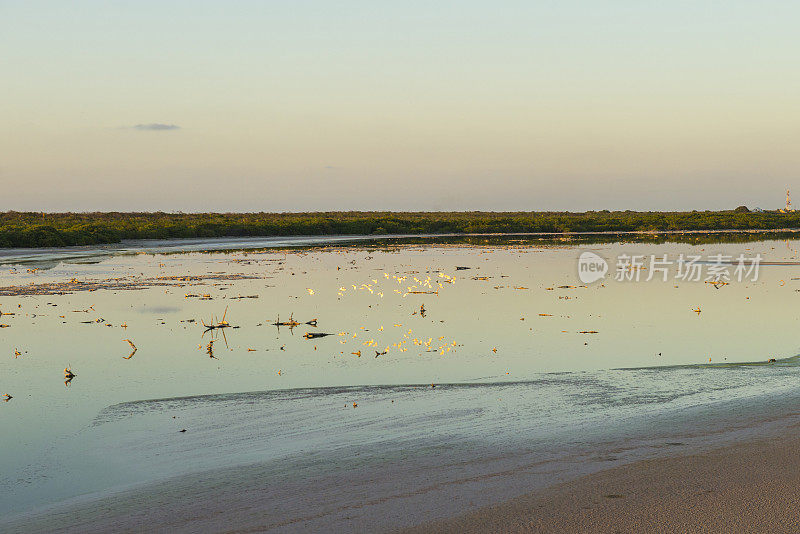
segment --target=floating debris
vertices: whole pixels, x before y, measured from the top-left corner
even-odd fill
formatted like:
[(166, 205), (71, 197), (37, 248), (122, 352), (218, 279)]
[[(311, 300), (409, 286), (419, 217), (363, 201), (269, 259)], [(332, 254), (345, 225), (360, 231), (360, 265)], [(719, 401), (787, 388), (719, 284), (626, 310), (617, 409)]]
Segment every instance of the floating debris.
[(314, 339), (333, 335), (335, 334), (327, 333), (322, 333), (306, 332), (303, 337), (307, 339)]
[(115, 291), (130, 290), (143, 290), (153, 287), (164, 286), (181, 287), (190, 283), (196, 284), (204, 281), (208, 281), (260, 279), (265, 277), (235, 273), (229, 274), (221, 273), (213, 273), (209, 275), (191, 276), (175, 276), (150, 278), (127, 277), (106, 279), (97, 281), (88, 280), (81, 281), (74, 278), (67, 282), (60, 282), (11, 286), (0, 288), (0, 296), (54, 295), (64, 295), (84, 291), (111, 290)]

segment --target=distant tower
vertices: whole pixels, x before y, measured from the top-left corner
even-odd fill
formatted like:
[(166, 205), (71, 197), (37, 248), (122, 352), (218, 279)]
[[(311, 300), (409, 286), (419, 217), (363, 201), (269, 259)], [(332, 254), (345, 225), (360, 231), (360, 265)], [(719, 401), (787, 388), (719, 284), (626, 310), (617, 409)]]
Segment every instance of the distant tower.
[(790, 191), (788, 190), (787, 189), (786, 196), (786, 203), (785, 208), (777, 210), (781, 213), (788, 213), (796, 211), (791, 207)]

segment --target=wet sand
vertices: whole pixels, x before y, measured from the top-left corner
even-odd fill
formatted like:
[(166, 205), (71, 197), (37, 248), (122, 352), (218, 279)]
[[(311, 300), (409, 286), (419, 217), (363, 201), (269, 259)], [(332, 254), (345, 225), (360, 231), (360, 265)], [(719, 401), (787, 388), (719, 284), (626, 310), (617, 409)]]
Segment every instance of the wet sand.
[(793, 427), (780, 437), (737, 444), (701, 454), (641, 461), (590, 475), (495, 506), (487, 507), (453, 519), (425, 524), (402, 531), (406, 533), (568, 532), (605, 533), (682, 532), (726, 533), (739, 532), (800, 533), (800, 495), (797, 490), (800, 485), (800, 428)]
[[(694, 532), (713, 533), (800, 532), (800, 493), (800, 462), (796, 461), (800, 442), (800, 426), (796, 424), (779, 435), (743, 442), (701, 453), (639, 461), (589, 475), (492, 506), (479, 508), (481, 500), (503, 490), (486, 483), (471, 499), (472, 512), (452, 518), (417, 524), (424, 516), (448, 516), (428, 491), (416, 491), (386, 499), (372, 495), (378, 484), (397, 489), (397, 473), (374, 471), (367, 473), (352, 472), (350, 482), (334, 479), (318, 481), (324, 494), (350, 497), (341, 502), (317, 503), (306, 484), (272, 479), (271, 484), (263, 484), (270, 477), (253, 467), (227, 469), (184, 477), (143, 489), (92, 498), (6, 523), (0, 523), (0, 531), (19, 532), (300, 532), (509, 533), (521, 532), (594, 533)], [(306, 506), (304, 511), (288, 508), (284, 501)], [(448, 481), (429, 480), (429, 484), (448, 486)], [(348, 491), (340, 491), (344, 483), (351, 485)]]

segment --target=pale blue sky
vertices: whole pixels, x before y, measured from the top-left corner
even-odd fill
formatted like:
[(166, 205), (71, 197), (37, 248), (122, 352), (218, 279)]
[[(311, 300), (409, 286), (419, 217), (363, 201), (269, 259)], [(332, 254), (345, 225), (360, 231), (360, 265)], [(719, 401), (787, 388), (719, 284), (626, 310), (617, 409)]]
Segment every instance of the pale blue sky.
[(241, 210), (448, 209), (693, 209), (780, 205), (786, 187), (796, 187), (800, 199), (800, 102), (799, 5), (791, 2), (629, 1), (478, 2), (287, 1), (235, 2), (181, 1), (0, 1), (0, 209), (63, 210)]

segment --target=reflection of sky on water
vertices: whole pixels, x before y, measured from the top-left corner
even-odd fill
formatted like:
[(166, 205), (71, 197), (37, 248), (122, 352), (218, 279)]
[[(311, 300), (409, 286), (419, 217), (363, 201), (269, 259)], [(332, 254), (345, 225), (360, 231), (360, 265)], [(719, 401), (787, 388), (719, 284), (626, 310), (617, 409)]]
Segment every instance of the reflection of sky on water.
[[(411, 443), (418, 432), (440, 441), (509, 441), (537, 430), (543, 440), (559, 424), (568, 429), (585, 428), (597, 414), (617, 420), (635, 416), (639, 405), (655, 412), (785, 388), (797, 369), (792, 361), (776, 366), (717, 368), (687, 367), (661, 371), (625, 371), (620, 368), (733, 363), (791, 357), (799, 352), (795, 338), (800, 266), (764, 266), (759, 280), (715, 289), (707, 284), (667, 281), (578, 286), (576, 260), (583, 248), (476, 248), (415, 246), (403, 249), (111, 256), (93, 264), (62, 263), (46, 272), (2, 271), (2, 286), (87, 279), (243, 273), (259, 279), (204, 281), (202, 285), (0, 298), (1, 322), (12, 326), (0, 330), (0, 393), (12, 393), (13, 401), (0, 405), (3, 488), (11, 492), (16, 508), (36, 494), (40, 502), (103, 487), (211, 466), (231, 465), (358, 443)], [(796, 259), (786, 241), (705, 246), (620, 244), (589, 247), (608, 259), (625, 254), (762, 254), (766, 262)], [(396, 384), (428, 385), (419, 389), (318, 391), (235, 398), (228, 394), (307, 388)], [(173, 444), (182, 426), (192, 427), (196, 440), (213, 444), (202, 449)], [(202, 321), (219, 320), (227, 307), (226, 321), (239, 328), (203, 333)], [(291, 316), (302, 323), (317, 318), (318, 327), (276, 328), (269, 323)], [(78, 376), (67, 389), (63, 384), (63, 368), (69, 364)], [(512, 382), (485, 389), (441, 384)], [(336, 334), (320, 339), (304, 340), (306, 331)], [(168, 399), (208, 395), (229, 395), (192, 401)], [(139, 349), (129, 361), (130, 348), (124, 339), (131, 339)], [(207, 344), (214, 338), (214, 360), (207, 356)], [(407, 293), (411, 290), (438, 290), (438, 295)], [(432, 288), (423, 287), (413, 279), (430, 280)], [(63, 466), (83, 466), (82, 475)], [(158, 403), (134, 404), (149, 399), (167, 399)], [(185, 294), (211, 295), (210, 301)], [(262, 425), (255, 434), (250, 420)]]

